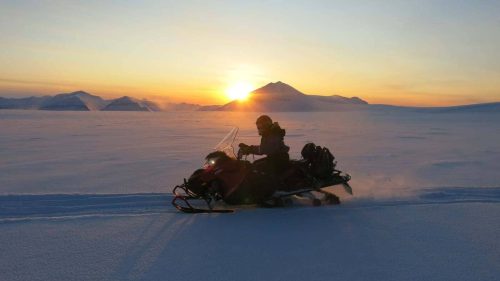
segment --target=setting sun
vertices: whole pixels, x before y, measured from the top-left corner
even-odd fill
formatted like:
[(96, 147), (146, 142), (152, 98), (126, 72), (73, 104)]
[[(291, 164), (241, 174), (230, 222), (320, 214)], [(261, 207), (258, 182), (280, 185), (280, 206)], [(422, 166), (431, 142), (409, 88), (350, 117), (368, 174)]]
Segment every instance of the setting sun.
[(239, 82), (230, 86), (226, 89), (226, 93), (230, 100), (244, 100), (248, 98), (249, 94), (254, 88), (250, 83), (244, 82)]

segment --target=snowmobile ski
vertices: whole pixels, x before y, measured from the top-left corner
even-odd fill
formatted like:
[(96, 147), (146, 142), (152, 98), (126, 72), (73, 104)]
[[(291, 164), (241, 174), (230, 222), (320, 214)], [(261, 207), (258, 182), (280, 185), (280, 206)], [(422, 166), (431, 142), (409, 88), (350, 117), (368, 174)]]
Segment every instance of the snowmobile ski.
[[(176, 209), (185, 213), (231, 213), (235, 211), (232, 209), (213, 209), (211, 205), (212, 199), (211, 197), (207, 197), (199, 196), (189, 191), (189, 190), (186, 186), (187, 182), (184, 179), (184, 184), (176, 186), (173, 191), (174, 197), (171, 203)], [(202, 208), (194, 207), (189, 201), (192, 200), (203, 200), (207, 204), (208, 208)], [(181, 190), (181, 192), (178, 191)]]
[[(172, 202), (173, 205), (180, 211), (187, 213), (195, 214), (196, 213), (231, 213), (235, 211), (232, 209), (209, 209), (197, 208), (192, 206), (188, 203), (187, 202), (188, 206), (187, 207), (181, 205), (174, 201), (182, 197), (176, 197)], [(182, 200), (187, 203), (184, 198), (180, 200)]]

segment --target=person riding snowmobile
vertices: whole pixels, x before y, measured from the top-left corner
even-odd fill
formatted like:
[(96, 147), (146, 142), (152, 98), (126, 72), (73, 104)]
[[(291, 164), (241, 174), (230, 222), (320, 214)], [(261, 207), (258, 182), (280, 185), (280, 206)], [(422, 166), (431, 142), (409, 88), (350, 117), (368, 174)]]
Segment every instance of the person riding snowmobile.
[(266, 115), (262, 115), (256, 120), (256, 124), (258, 132), (261, 137), (260, 145), (248, 145), (243, 143), (239, 143), (240, 151), (243, 155), (255, 154), (253, 155), (266, 155), (266, 157), (258, 160), (253, 163), (254, 168), (263, 172), (276, 175), (286, 170), (289, 165), (289, 153), (288, 155), (289, 148), (284, 142), (285, 130), (281, 128), (278, 122), (273, 122), (271, 118)]
[[(328, 204), (340, 204), (339, 196), (322, 189), (325, 187), (342, 184), (347, 193), (352, 194), (352, 189), (348, 183), (351, 177), (347, 174), (335, 169), (336, 163), (335, 159), (328, 149), (308, 142), (301, 151), (302, 159), (289, 161), (289, 147), (284, 144), (285, 131), (266, 114), (258, 118), (256, 123), (259, 134), (262, 136), (260, 145), (248, 145), (241, 143), (236, 159), (234, 153), (225, 152), (227, 146), (210, 153), (206, 156), (203, 168), (196, 170), (188, 179), (184, 179), (184, 183), (174, 187), (173, 192), (175, 196), (171, 203), (179, 210), (188, 213), (232, 212), (232, 209), (223, 209), (213, 208), (212, 203), (221, 200), (230, 205), (256, 204), (269, 207), (281, 206), (285, 204), (284, 198), (289, 198), (293, 195), (297, 195), (310, 198), (314, 206), (319, 206), (324, 202)], [(252, 163), (240, 157), (247, 154), (265, 155), (267, 156)], [(232, 152), (233, 144), (237, 131), (233, 129), (230, 134), (223, 139), (222, 144), (228, 139), (232, 140), (229, 146)], [(199, 208), (189, 202), (200, 202), (200, 200), (207, 204), (207, 208)], [(322, 199), (316, 197), (313, 191), (324, 195)]]
[(272, 194), (276, 191), (277, 184), (273, 176), (260, 173), (251, 167), (251, 163), (247, 161), (242, 161), (228, 157), (224, 152), (217, 151), (207, 155), (206, 159), (209, 164), (207, 168), (198, 170), (189, 178), (188, 182), (193, 192), (198, 193), (202, 192), (204, 188), (203, 183), (212, 182), (209, 189), (218, 193), (227, 204), (250, 204), (261, 203), (270, 198)]

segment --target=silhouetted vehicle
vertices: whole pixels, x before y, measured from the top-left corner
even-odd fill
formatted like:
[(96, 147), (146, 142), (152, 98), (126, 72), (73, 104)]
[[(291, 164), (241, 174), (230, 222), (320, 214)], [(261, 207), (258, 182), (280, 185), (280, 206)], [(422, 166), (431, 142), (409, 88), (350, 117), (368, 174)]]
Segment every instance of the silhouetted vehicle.
[[(348, 194), (352, 194), (352, 189), (349, 184), (350, 176), (336, 169), (336, 162), (334, 157), (327, 148), (318, 146), (312, 143), (307, 143), (301, 151), (302, 159), (298, 160), (290, 160), (285, 170), (279, 174), (271, 174), (256, 168), (254, 164), (243, 158), (243, 154), (240, 149), (235, 155), (233, 144), (239, 129), (235, 127), (216, 147), (214, 151), (206, 156), (203, 168), (196, 170), (188, 179), (184, 179), (184, 183), (173, 188), (174, 197), (172, 204), (181, 211), (191, 213), (218, 212), (233, 212), (234, 210), (226, 207), (222, 208), (214, 208), (218, 201), (222, 201), (229, 205), (245, 205), (252, 204), (265, 207), (276, 207), (288, 205), (292, 202), (291, 197), (298, 197), (311, 200), (313, 205), (319, 206), (323, 203), (330, 204), (340, 204), (339, 197), (324, 188), (336, 185), (342, 185)], [(203, 206), (199, 207), (201, 201)]]

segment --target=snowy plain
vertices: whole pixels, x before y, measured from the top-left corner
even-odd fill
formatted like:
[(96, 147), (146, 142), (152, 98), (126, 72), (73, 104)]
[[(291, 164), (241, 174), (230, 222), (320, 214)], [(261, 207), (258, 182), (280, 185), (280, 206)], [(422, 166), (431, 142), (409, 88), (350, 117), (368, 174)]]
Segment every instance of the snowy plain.
[(439, 113), (383, 109), (345, 112), (272, 113), (271, 117), (287, 130), (286, 142), (291, 148), (291, 156), (298, 158), (303, 145), (311, 141), (330, 148), (338, 161), (338, 168), (352, 175), (353, 198), (338, 188), (333, 190), (341, 197), (343, 205), (318, 207), (301, 206), (279, 209), (244, 208), (233, 214), (180, 215), (169, 203), (171, 189), (203, 164), (203, 158), (233, 126), (241, 127), (238, 142), (255, 143), (259, 141), (254, 122), (259, 113), (219, 112), (58, 112), (15, 110), (0, 110), (0, 280), (424, 280), (500, 280), (500, 116), (499, 112)]

